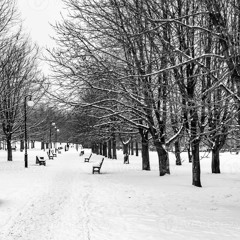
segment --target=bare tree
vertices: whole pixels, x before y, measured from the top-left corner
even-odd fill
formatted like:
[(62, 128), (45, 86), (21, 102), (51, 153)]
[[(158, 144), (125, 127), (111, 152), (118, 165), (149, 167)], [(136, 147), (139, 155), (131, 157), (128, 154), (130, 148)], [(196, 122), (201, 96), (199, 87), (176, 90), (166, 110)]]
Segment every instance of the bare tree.
[(0, 58), (0, 74), (1, 78), (0, 95), (0, 110), (2, 122), (3, 131), (6, 137), (7, 144), (8, 150), (8, 160), (11, 161), (12, 160), (11, 147), (11, 142), (12, 136), (16, 130), (17, 131), (21, 124), (19, 124), (21, 117), (21, 105), (24, 101), (24, 97), (30, 93), (32, 83), (36, 81), (36, 66), (35, 62), (36, 58), (37, 50), (35, 50), (29, 45), (28, 40), (23, 37), (19, 31), (18, 33), (10, 38), (6, 39), (7, 43), (4, 49), (4, 53)]

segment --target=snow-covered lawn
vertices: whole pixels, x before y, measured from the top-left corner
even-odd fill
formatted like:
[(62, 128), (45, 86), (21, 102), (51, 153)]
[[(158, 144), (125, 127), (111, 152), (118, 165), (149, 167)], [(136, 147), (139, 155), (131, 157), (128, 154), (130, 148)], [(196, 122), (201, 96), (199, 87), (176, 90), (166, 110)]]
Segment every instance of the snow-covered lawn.
[(208, 239), (240, 239), (240, 156), (227, 153), (221, 153), (221, 174), (217, 175), (211, 174), (211, 156), (206, 157), (201, 160), (202, 176), (202, 189), (191, 186), (191, 164), (189, 164), (185, 153), (181, 154), (184, 161), (182, 166), (175, 166), (174, 156), (170, 153), (171, 167), (171, 175), (159, 177), (158, 170), (157, 155), (154, 151), (150, 153), (151, 165), (151, 171), (141, 171), (141, 157), (130, 156), (130, 164), (123, 164), (123, 155), (118, 151), (118, 160), (105, 159), (101, 170), (102, 174), (92, 174), (92, 164), (102, 158), (94, 153), (89, 163), (84, 162), (84, 157), (89, 155), (90, 150), (85, 148), (85, 155), (80, 156), (74, 147), (67, 152), (63, 151), (53, 160), (47, 160), (46, 166), (35, 165), (35, 157), (41, 150), (29, 150), (29, 169), (24, 169), (24, 152), (13, 152), (14, 162), (6, 162), (6, 151), (0, 150), (0, 240), (116, 240), (141, 240)]

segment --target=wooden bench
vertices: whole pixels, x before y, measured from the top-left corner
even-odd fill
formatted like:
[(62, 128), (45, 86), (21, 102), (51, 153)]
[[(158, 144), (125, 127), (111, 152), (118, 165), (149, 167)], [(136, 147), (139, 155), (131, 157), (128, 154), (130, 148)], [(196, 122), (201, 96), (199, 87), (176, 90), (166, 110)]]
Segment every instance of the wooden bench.
[(84, 162), (89, 162), (90, 159), (92, 155), (92, 152), (89, 157), (85, 157), (84, 160)]
[(46, 166), (46, 161), (43, 156), (36, 156), (36, 164), (42, 165)]
[(96, 172), (100, 174), (100, 172), (104, 159), (103, 157), (102, 160), (99, 162), (94, 164), (93, 166), (92, 173), (94, 174)]
[(12, 150), (16, 151), (16, 145), (15, 147), (11, 147)]
[(53, 160), (54, 159), (51, 151), (47, 151), (47, 153), (49, 160)]

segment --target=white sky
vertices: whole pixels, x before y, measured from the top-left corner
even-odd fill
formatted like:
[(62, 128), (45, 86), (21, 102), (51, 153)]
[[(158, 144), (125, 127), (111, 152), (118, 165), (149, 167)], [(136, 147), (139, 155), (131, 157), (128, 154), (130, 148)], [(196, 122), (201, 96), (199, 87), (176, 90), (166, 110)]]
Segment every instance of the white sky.
[(63, 9), (63, 4), (61, 0), (17, 0), (19, 11), (21, 15), (21, 19), (23, 19), (23, 23), (24, 27), (31, 37), (33, 41), (38, 43), (40, 47), (51, 46), (53, 45), (53, 40), (52, 42), (49, 35), (54, 35), (54, 32), (52, 28), (49, 23), (55, 24), (53, 23), (61, 18), (60, 13)]
[[(50, 36), (54, 36), (54, 31), (50, 24), (54, 24), (54, 23), (62, 18), (60, 12), (63, 12), (64, 3), (60, 0), (17, 0), (17, 7), (23, 21), (23, 25), (25, 32), (29, 35), (31, 40), (35, 43), (37, 43), (40, 48), (41, 54), (46, 55), (46, 50), (45, 52), (46, 47), (50, 48), (54, 47), (54, 42)], [(42, 61), (40, 67), (46, 76), (48, 75), (50, 70), (48, 64), (44, 61)]]

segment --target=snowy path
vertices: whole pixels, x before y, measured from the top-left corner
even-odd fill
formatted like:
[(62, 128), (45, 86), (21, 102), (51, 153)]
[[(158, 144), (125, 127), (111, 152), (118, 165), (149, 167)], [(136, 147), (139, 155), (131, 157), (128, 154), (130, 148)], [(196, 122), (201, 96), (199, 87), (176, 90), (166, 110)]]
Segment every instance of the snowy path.
[[(55, 161), (47, 161), (47, 167), (30, 164), (29, 169), (16, 171), (14, 175), (16, 177), (22, 178), (18, 190), (22, 192), (22, 200), (15, 206), (9, 206), (12, 216), (3, 226), (0, 237), (5, 240), (26, 240), (41, 239), (48, 240), (52, 239), (57, 240), (66, 239), (71, 240), (82, 239), (86, 240), (91, 239), (111, 239), (115, 240), (122, 239), (139, 239), (139, 231), (144, 239), (153, 239), (147, 230), (149, 223), (153, 226), (149, 230), (158, 228), (154, 219), (158, 217), (153, 211), (151, 216), (145, 215), (141, 205), (136, 206), (141, 201), (142, 195), (137, 196), (138, 193), (130, 186), (116, 182), (110, 183), (106, 175), (91, 174), (91, 164), (80, 162), (73, 153), (65, 153), (65, 156), (59, 156)], [(14, 198), (14, 193), (9, 195)], [(29, 174), (27, 177), (22, 174)], [(11, 175), (8, 181), (11, 181)]]
[[(124, 165), (121, 160), (112, 160), (106, 159), (103, 166), (103, 174), (91, 174), (92, 162), (84, 164), (83, 157), (79, 157), (75, 149), (58, 156), (56, 160), (47, 160), (47, 166), (39, 166), (34, 163), (35, 152), (29, 152), (30, 165), (28, 169), (23, 169), (22, 154), (17, 159), (19, 153), (14, 153), (17, 160), (12, 163), (0, 162), (0, 239), (7, 240), (129, 240), (157, 240), (188, 239), (192, 240), (207, 239), (239, 239), (240, 233), (239, 207), (240, 201), (239, 187), (240, 189), (239, 173), (228, 175), (213, 175), (205, 174), (203, 183), (205, 187), (201, 189), (192, 187), (189, 182), (189, 174), (183, 166), (179, 168), (172, 168), (173, 174), (160, 179), (153, 164), (153, 171), (149, 172), (141, 171), (141, 163), (138, 159), (132, 160), (129, 165)], [(102, 156), (94, 155), (92, 161), (96, 160)]]

